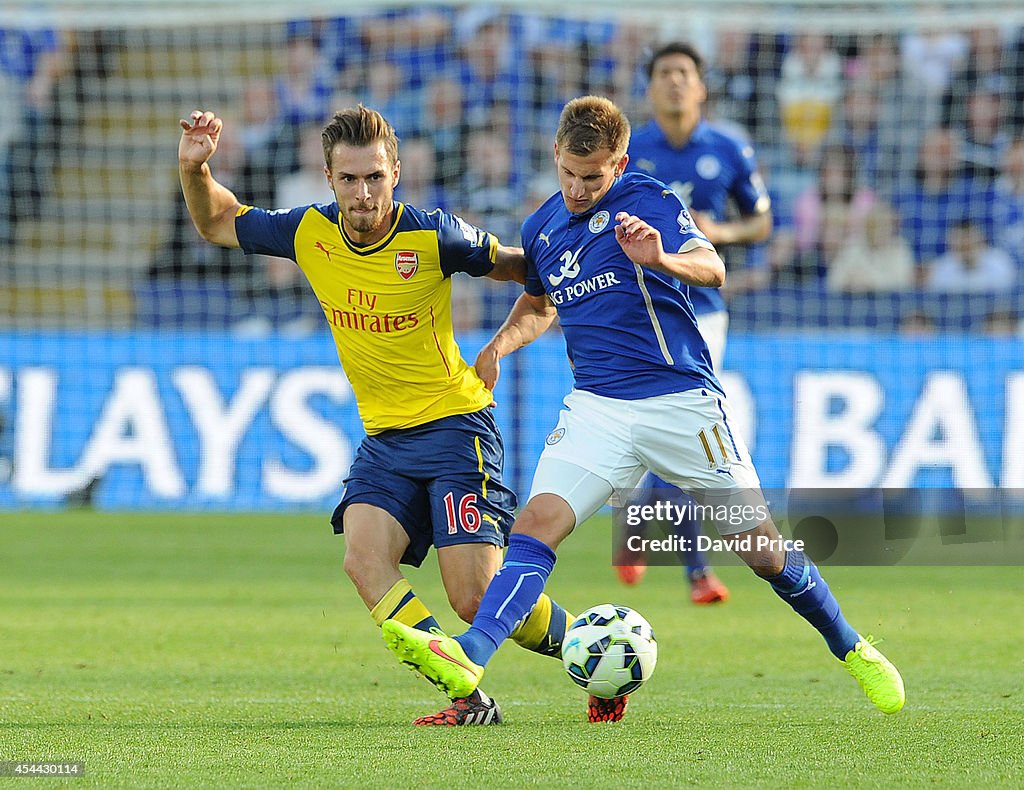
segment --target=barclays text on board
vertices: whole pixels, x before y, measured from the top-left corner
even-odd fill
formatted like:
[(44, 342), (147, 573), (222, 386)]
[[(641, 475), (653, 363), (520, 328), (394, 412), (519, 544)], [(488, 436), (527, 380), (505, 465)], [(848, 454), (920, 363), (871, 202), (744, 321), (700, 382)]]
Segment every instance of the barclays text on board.
[[(352, 393), (326, 338), (246, 340), (223, 334), (117, 334), (0, 333), (0, 508), (60, 503), (68, 494), (97, 479), (96, 505), (107, 508), (328, 509), (337, 501), (352, 454), (363, 435)], [(903, 338), (836, 335), (764, 334), (730, 337), (724, 383), (733, 406), (733, 427), (746, 436), (765, 487), (903, 488), (933, 486), (1024, 488), (1024, 354), (1018, 341), (989, 338)], [(510, 364), (498, 386), (498, 417), (510, 449), (506, 474), (528, 487), (533, 465), (572, 381), (561, 340), (546, 338), (517, 354), (516, 397), (510, 395)], [(468, 360), (486, 338), (471, 335), (461, 341)]]

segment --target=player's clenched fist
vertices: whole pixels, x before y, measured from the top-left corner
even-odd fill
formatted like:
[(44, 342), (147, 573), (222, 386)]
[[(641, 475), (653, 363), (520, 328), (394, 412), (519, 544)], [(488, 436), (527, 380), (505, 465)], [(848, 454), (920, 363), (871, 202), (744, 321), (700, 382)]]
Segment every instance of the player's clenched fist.
[(181, 164), (201, 165), (207, 161), (216, 150), (223, 125), (223, 121), (212, 112), (195, 110), (190, 115), (190, 120), (179, 120), (179, 124), (183, 130), (179, 145), (178, 159)]

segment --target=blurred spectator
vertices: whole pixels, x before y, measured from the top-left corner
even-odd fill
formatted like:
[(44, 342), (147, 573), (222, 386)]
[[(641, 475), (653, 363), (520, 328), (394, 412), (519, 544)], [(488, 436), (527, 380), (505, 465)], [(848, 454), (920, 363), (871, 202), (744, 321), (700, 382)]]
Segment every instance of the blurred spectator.
[(333, 72), (320, 53), (310, 30), (300, 28), (291, 31), (285, 45), (283, 70), (276, 78), (274, 83), (278, 113), (285, 122), (296, 129), (308, 123), (322, 123), (330, 111), (329, 101), (333, 91)]
[[(360, 19), (361, 48), (371, 71), (375, 64), (387, 61), (401, 66), (403, 79), (398, 89), (403, 91), (420, 89), (436, 74), (444, 69), (452, 56), (453, 27), (456, 11), (445, 7), (413, 7), (392, 9)], [(409, 128), (395, 122), (388, 113), (384, 113), (397, 129)], [(367, 100), (366, 105), (381, 108)]]
[(751, 32), (731, 27), (720, 29), (717, 35), (712, 61), (707, 64), (704, 78), (709, 97), (706, 106), (706, 117), (717, 122), (731, 122), (755, 139), (759, 139), (766, 121), (765, 114), (768, 110), (764, 97), (770, 94), (761, 87), (766, 78), (753, 56), (753, 38)]
[(874, 192), (857, 181), (855, 153), (851, 147), (837, 144), (827, 146), (822, 152), (817, 181), (796, 198), (793, 207), (792, 226), (778, 231), (773, 238), (770, 257), (779, 271), (779, 278), (785, 281), (815, 281), (822, 276), (828, 263), (834, 259), (846, 238), (863, 234), (865, 216), (876, 199)]
[[(520, 224), (524, 216), (515, 212), (521, 201), (518, 190), (513, 187), (510, 143), (507, 137), (488, 129), (473, 130), (467, 137), (467, 167), (457, 213), (472, 224), (492, 232), (505, 244), (520, 245)], [(507, 313), (518, 295), (516, 290), (483, 278), (464, 277), (452, 282), (456, 300), (462, 303), (473, 300), (478, 306), (471, 316), (468, 312), (464, 320), (475, 319), (478, 327), (496, 328)]]
[(485, 278), (475, 278), (461, 272), (457, 272), (450, 277), (452, 293), (451, 298), (452, 319), (453, 329), (458, 333), (472, 331), (484, 328), (485, 292), (490, 291), (491, 287), (482, 282)]
[(0, 27), (0, 99), (3, 109), (0, 119), (0, 248), (14, 243), (18, 220), (39, 216), (41, 200), (51, 193), (54, 161), (59, 148), (55, 126), (60, 112), (54, 101), (55, 86), (60, 78), (68, 72), (70, 61), (67, 41), (62, 33), (47, 27)]
[(1017, 272), (1008, 254), (1004, 251), (988, 245), (982, 229), (971, 220), (965, 219), (955, 223), (948, 231), (948, 251), (936, 259), (926, 269), (926, 286), (929, 290), (966, 293), (997, 292), (1011, 288), (1017, 280)]
[(365, 19), (357, 16), (305, 19), (297, 19), (289, 21), (286, 30), (286, 41), (296, 37), (308, 39), (317, 43), (323, 64), (328, 71), (340, 76), (352, 77), (353, 81), (342, 86), (350, 90), (361, 84), (363, 69), (366, 61), (368, 48), (362, 36)]
[(938, 327), (934, 319), (926, 313), (919, 311), (915, 311), (905, 315), (900, 321), (898, 328), (898, 332), (903, 336), (921, 338), (934, 336), (938, 331)]
[(496, 106), (507, 107), (506, 123), (511, 125), (510, 133), (518, 144), (518, 137), (524, 130), (521, 125), (527, 122), (532, 88), (528, 71), (522, 67), (526, 58), (521, 35), (516, 35), (510, 28), (510, 17), (498, 12), (494, 7), (470, 5), (461, 9), (455, 24), (456, 37), (459, 42), (458, 59), (454, 64), (459, 82), (468, 88), (462, 99), (466, 123), (471, 128), (487, 127)]
[(969, 55), (951, 77), (950, 84), (943, 97), (942, 114), (942, 124), (961, 129), (968, 121), (967, 103), (969, 97), (980, 90), (995, 95), (1007, 102), (1012, 98), (1013, 76), (1009, 71), (1010, 60), (1004, 47), (1001, 30), (993, 26), (987, 26), (968, 30)]
[(979, 87), (966, 98), (966, 121), (965, 136), (961, 151), (966, 176), (982, 181), (990, 181), (995, 178), (998, 172), (1001, 160), (1009, 143), (1010, 137), (1003, 124), (1002, 93), (985, 87)]
[(842, 77), (840, 57), (831, 46), (828, 35), (806, 31), (796, 35), (794, 43), (783, 59), (779, 81), (776, 88), (783, 133), (794, 146), (814, 149), (822, 143), (832, 124), (834, 108), (842, 92)]
[(865, 181), (888, 199), (892, 197), (906, 174), (913, 171), (922, 132), (923, 100), (914, 90), (907, 90), (901, 71), (898, 43), (893, 35), (880, 33), (859, 37), (858, 54), (849, 64), (849, 80), (845, 92), (838, 132), (833, 138), (853, 145), (858, 151), (858, 166)]
[(429, 138), (433, 146), (439, 166), (437, 176), (439, 184), (446, 188), (458, 188), (465, 161), (465, 150), (464, 143), (466, 132), (464, 90), (463, 85), (457, 78), (442, 76), (428, 84), (423, 93), (423, 126), (422, 133)]
[(462, 189), (462, 198), (457, 203), (460, 212), (470, 223), (494, 233), (504, 242), (509, 243), (518, 235), (521, 218), (514, 213), (521, 200), (512, 184), (512, 164), (510, 142), (507, 138), (489, 129), (473, 130), (467, 137), (467, 160)]
[(839, 115), (831, 139), (850, 147), (855, 152), (857, 173), (860, 180), (882, 194), (893, 195), (898, 187), (898, 179), (904, 156), (894, 130), (885, 131), (881, 117), (881, 99), (875, 87), (864, 81), (849, 83), (844, 94)]
[(986, 316), (983, 327), (983, 331), (990, 336), (1006, 338), (1017, 336), (1021, 331), (1021, 320), (1013, 310), (996, 310)]
[(1009, 74), (1010, 80), (1008, 102), (1008, 120), (1012, 133), (1016, 135), (1024, 135), (1024, 25), (1016, 30), (1014, 35), (1006, 45), (1004, 73)]
[[(533, 122), (531, 110), (532, 88), (530, 70), (524, 66), (527, 60), (521, 17), (511, 17), (488, 5), (469, 5), (460, 9), (454, 25), (458, 47), (456, 70), (445, 74), (458, 85), (457, 91), (444, 87), (457, 101), (452, 108), (437, 107), (448, 119), (442, 124), (437, 116), (428, 116), (428, 133), (434, 136), (439, 160), (443, 168), (442, 184), (452, 192), (457, 214), (466, 212), (468, 217), (488, 215), (494, 208), (493, 197), (496, 187), (488, 187), (487, 194), (476, 196), (466, 190), (469, 183), (488, 184), (494, 180), (482, 169), (507, 170), (512, 148), (529, 162)], [(489, 317), (485, 314), (493, 289), (481, 279), (454, 275), (452, 279), (453, 321), (457, 332), (480, 328)], [(488, 135), (501, 140), (506, 150), (496, 168), (473, 159)], [(485, 222), (481, 225), (507, 242), (503, 230)], [(459, 151), (449, 154), (442, 146), (454, 142), (456, 133)], [(435, 85), (432, 108), (439, 104)]]
[[(766, 181), (772, 202), (774, 221), (773, 241), (768, 245), (768, 270), (773, 271), (790, 270), (794, 252), (795, 207), (798, 199), (817, 184), (820, 152), (808, 149), (783, 145), (766, 145), (759, 152), (766, 171)], [(727, 279), (726, 288), (731, 287)]]
[(614, 33), (603, 49), (612, 64), (605, 77), (606, 81), (598, 92), (608, 97), (624, 110), (629, 118), (643, 118), (647, 112), (644, 99), (646, 83), (645, 67), (647, 58), (657, 40), (659, 31), (649, 24), (631, 21), (624, 17), (616, 22)]
[(953, 29), (941, 20), (942, 7), (933, 6), (920, 16), (927, 27), (903, 34), (901, 50), (902, 64), (908, 92), (917, 95), (923, 102), (923, 113), (918, 122), (927, 128), (940, 122), (942, 98), (952, 82), (953, 75), (966, 60), (969, 50), (969, 43), (966, 35)]
[(1009, 253), (1018, 271), (1024, 271), (1024, 137), (1018, 137), (1009, 144), (1003, 157), (1001, 172), (996, 184), (993, 210), (995, 214), (996, 244)]
[(310, 124), (299, 130), (298, 149), (298, 157), (299, 169), (280, 178), (277, 183), (272, 204), (276, 208), (286, 208), (315, 203), (335, 203), (335, 196), (325, 173), (325, 162), (321, 134), (322, 128), (320, 124)]
[(445, 191), (438, 183), (438, 165), (436, 152), (430, 139), (421, 136), (401, 137), (400, 164), (400, 180), (395, 193), (396, 199), (428, 211), (438, 207), (449, 208), (449, 198)]
[(370, 63), (366, 71), (364, 98), (363, 103), (381, 112), (399, 133), (405, 130), (414, 131), (421, 128), (420, 107), (422, 103), (417, 91), (409, 86), (399, 60), (382, 58)]
[[(556, 177), (548, 172), (551, 168), (547, 168), (532, 175), (527, 183), (524, 196), (517, 213), (518, 216), (524, 218), (536, 211), (550, 198), (560, 191), (560, 185)], [(521, 244), (517, 239), (516, 244)]]
[(273, 197), (279, 178), (291, 171), (294, 163), (293, 140), (295, 132), (278, 113), (274, 88), (270, 80), (253, 80), (244, 86), (241, 97), (241, 118), (238, 133), (242, 149), (242, 171), (239, 177), (240, 186), (246, 190), (246, 199), (253, 205), (269, 205)]
[(555, 20), (543, 20), (549, 24), (545, 28), (534, 33), (528, 49), (531, 78), (531, 104), (527, 135), (529, 150), (521, 165), (532, 170), (547, 166), (550, 157), (552, 133), (557, 127), (562, 107), (569, 100), (585, 93), (588, 80), (587, 68), (588, 64), (583, 43), (575, 40), (570, 29), (555, 25)]
[(922, 140), (914, 180), (909, 186), (900, 190), (895, 198), (895, 206), (901, 218), (903, 234), (910, 241), (917, 264), (925, 264), (947, 251), (947, 231), (950, 226), (964, 218), (971, 207), (971, 188), (962, 171), (961, 144), (959, 139), (950, 129), (935, 127), (926, 132)]
[(915, 265), (910, 245), (899, 234), (897, 218), (892, 208), (881, 200), (870, 207), (865, 216), (862, 232), (853, 231), (844, 241), (837, 255), (828, 262), (826, 284), (829, 291), (857, 293), (911, 290), (915, 284)]

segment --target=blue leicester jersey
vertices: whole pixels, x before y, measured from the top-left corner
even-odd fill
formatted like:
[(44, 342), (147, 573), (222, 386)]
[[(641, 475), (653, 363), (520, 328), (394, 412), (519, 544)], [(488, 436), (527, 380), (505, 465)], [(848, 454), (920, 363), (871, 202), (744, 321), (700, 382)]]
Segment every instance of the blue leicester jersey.
[[(730, 199), (742, 216), (766, 212), (770, 206), (770, 197), (758, 170), (752, 146), (704, 121), (698, 123), (686, 144), (681, 148), (674, 147), (657, 124), (651, 121), (633, 133), (628, 152), (630, 157), (627, 170), (646, 173), (670, 185), (691, 210), (709, 213), (717, 221), (726, 220)], [(692, 288), (690, 295), (696, 314), (702, 314), (727, 309), (718, 289)]]
[(609, 397), (631, 400), (704, 387), (720, 392), (706, 345), (699, 332), (686, 287), (670, 276), (633, 264), (615, 238), (615, 216), (620, 210), (638, 216), (660, 232), (665, 250), (682, 253), (699, 247), (714, 248), (693, 223), (680, 198), (662, 182), (639, 173), (627, 173), (617, 180), (603, 198), (588, 212), (573, 215), (565, 206), (561, 193), (556, 193), (523, 222), (522, 237), (528, 263), (525, 292), (535, 296), (546, 294), (556, 307), (578, 389)]

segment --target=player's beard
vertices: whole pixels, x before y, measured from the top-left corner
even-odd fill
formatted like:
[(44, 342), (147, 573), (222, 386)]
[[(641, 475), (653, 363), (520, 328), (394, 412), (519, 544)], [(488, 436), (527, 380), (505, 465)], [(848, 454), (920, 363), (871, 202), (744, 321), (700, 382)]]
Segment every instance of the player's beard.
[[(385, 213), (380, 206), (374, 206), (372, 211), (365, 213), (356, 213), (353, 209), (357, 207), (351, 207), (345, 214), (345, 219), (352, 229), (358, 233), (370, 233), (379, 230), (385, 219)], [(357, 208), (371, 208), (364, 206), (360, 206)]]

